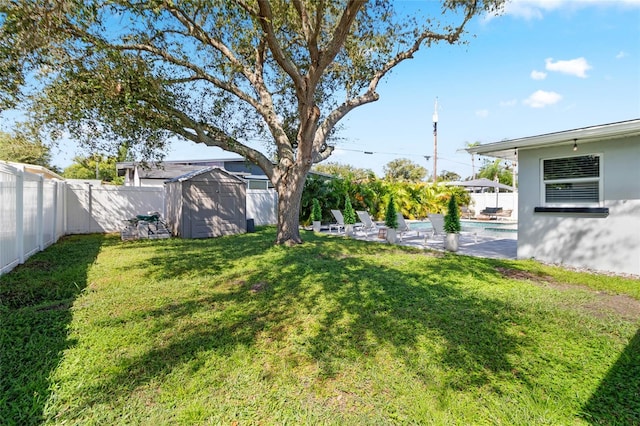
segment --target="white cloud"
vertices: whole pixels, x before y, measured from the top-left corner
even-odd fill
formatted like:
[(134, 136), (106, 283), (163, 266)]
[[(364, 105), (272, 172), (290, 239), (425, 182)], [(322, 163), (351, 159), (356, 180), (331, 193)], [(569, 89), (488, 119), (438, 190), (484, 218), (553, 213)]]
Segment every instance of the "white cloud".
[(587, 78), (586, 71), (592, 68), (584, 57), (568, 60), (559, 60), (554, 63), (553, 58), (548, 58), (545, 60), (546, 66), (546, 70), (551, 71), (555, 71), (567, 74), (576, 76), (582, 78)]
[(504, 8), (504, 14), (514, 16), (526, 20), (542, 19), (544, 15), (544, 12), (550, 11), (561, 7), (563, 2), (562, 0), (514, 0), (510, 2), (507, 2)]
[(628, 56), (628, 53), (623, 51), (620, 51), (615, 57), (616, 59), (620, 59), (624, 58)]
[(547, 73), (541, 71), (533, 70), (530, 75), (530, 77), (534, 80), (543, 80), (546, 78), (547, 74)]
[(630, 7), (634, 8), (640, 6), (640, 0), (619, 0), (615, 1), (607, 0), (513, 0), (506, 3), (504, 9), (504, 14), (509, 15), (526, 20), (543, 19), (545, 14), (557, 10), (573, 10), (585, 7), (593, 6), (608, 7)]
[(485, 118), (489, 116), (489, 111), (485, 109), (480, 109), (482, 110), (477, 110), (475, 113), (476, 116), (481, 118)]
[(499, 105), (502, 107), (512, 107), (517, 105), (517, 99), (513, 99), (505, 101), (500, 101)]
[(541, 90), (538, 90), (531, 95), (523, 101), (524, 104), (529, 106), (533, 108), (542, 108), (546, 106), (554, 104), (558, 102), (562, 99), (561, 95), (555, 92), (549, 92)]

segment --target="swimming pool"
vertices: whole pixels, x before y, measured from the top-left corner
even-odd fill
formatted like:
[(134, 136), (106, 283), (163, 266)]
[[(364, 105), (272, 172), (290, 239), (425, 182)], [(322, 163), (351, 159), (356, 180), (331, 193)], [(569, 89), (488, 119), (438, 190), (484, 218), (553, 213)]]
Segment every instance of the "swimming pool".
[[(494, 237), (510, 239), (517, 239), (517, 223), (513, 222), (485, 221), (463, 220), (461, 222), (463, 232), (471, 232), (480, 235), (494, 236)], [(411, 230), (420, 231), (430, 231), (432, 228), (430, 221), (408, 221), (407, 225)]]

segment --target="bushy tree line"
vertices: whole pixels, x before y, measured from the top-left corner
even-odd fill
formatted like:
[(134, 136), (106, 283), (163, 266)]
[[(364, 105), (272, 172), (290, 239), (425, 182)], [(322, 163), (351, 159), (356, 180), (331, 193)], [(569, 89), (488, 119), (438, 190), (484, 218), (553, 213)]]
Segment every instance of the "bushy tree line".
[(319, 200), (322, 210), (322, 222), (334, 221), (329, 210), (334, 209), (343, 210), (347, 196), (355, 210), (367, 210), (375, 220), (382, 220), (385, 215), (389, 199), (393, 195), (397, 211), (402, 213), (407, 219), (418, 219), (425, 218), (430, 213), (442, 213), (446, 212), (448, 202), (452, 194), (455, 194), (459, 205), (468, 205), (471, 199), (468, 193), (462, 188), (424, 182), (405, 182), (391, 181), (370, 176), (364, 179), (355, 179), (350, 176), (327, 177), (322, 175), (310, 174), (307, 178), (301, 201), (300, 222), (306, 224), (310, 223), (310, 217), (314, 198)]

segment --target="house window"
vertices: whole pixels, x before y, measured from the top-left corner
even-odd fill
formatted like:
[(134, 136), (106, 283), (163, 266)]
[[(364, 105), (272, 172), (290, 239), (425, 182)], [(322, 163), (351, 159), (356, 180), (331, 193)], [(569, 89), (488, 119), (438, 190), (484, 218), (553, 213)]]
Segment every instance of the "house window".
[(545, 205), (597, 205), (602, 201), (601, 178), (601, 155), (584, 155), (571, 157), (548, 159), (542, 160), (543, 176), (543, 201)]
[(265, 180), (249, 180), (248, 183), (248, 189), (257, 189), (264, 190), (268, 189), (268, 187), (269, 181)]

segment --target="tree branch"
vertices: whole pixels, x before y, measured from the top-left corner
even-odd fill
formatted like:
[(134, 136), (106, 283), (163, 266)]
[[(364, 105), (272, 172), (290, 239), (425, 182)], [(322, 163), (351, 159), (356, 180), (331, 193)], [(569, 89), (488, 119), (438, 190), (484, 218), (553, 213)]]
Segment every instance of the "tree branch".
[(322, 72), (333, 62), (336, 56), (342, 48), (349, 33), (349, 31), (359, 11), (366, 2), (366, 0), (350, 0), (346, 6), (338, 24), (335, 29), (332, 39), (327, 49), (321, 53), (318, 69)]
[(228, 151), (236, 153), (256, 164), (263, 170), (270, 180), (273, 176), (274, 166), (270, 160), (261, 152), (250, 147), (230, 136), (225, 132), (219, 128), (194, 120), (182, 111), (163, 104), (153, 104), (157, 109), (163, 111), (179, 121), (166, 126), (168, 130), (196, 143), (201, 143), (208, 146), (216, 146)]
[(260, 24), (266, 36), (267, 42), (275, 60), (292, 79), (297, 90), (300, 90), (303, 86), (303, 80), (296, 66), (290, 59), (286, 57), (277, 40), (273, 26), (273, 14), (268, 0), (258, 0), (259, 12), (258, 16)]
[(404, 60), (411, 59), (416, 52), (420, 49), (425, 40), (434, 41), (445, 41), (452, 44), (459, 40), (465, 26), (477, 11), (477, 1), (474, 1), (467, 6), (465, 17), (462, 22), (454, 31), (447, 33), (437, 33), (427, 30), (420, 34), (409, 48), (399, 53), (381, 67), (379, 71), (375, 73), (370, 82), (367, 91), (362, 95), (346, 101), (331, 112), (317, 130), (314, 145), (320, 146), (326, 139), (329, 133), (341, 119), (354, 109), (365, 104), (377, 101), (380, 98), (376, 91), (379, 83), (386, 74)]

